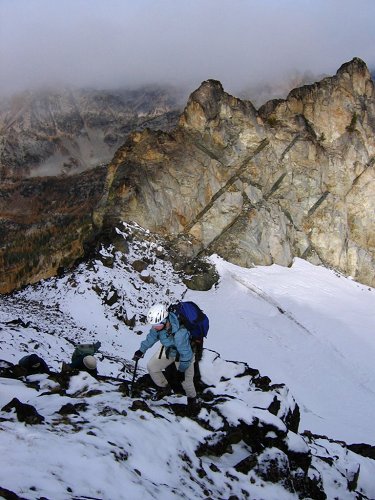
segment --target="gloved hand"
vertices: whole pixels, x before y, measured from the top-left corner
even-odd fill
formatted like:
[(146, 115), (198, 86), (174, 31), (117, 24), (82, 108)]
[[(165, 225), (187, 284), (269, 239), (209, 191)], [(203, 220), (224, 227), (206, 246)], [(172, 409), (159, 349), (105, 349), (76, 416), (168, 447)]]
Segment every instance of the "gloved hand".
[(134, 353), (132, 360), (135, 361), (137, 361), (138, 360), (144, 356), (144, 353), (142, 351), (138, 350)]
[(101, 342), (100, 341), (96, 341), (98, 342), (94, 343), (94, 347), (97, 352), (99, 350), (101, 346)]
[(177, 373), (177, 381), (181, 383), (185, 381), (185, 372), (182, 372), (178, 370)]

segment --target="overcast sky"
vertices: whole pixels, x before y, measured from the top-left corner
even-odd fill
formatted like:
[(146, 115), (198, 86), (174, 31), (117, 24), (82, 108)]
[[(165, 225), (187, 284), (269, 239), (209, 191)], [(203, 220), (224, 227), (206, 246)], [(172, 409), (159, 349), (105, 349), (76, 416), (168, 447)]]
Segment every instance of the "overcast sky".
[(157, 82), (161, 83), (184, 84), (194, 89), (205, 79), (214, 78), (222, 82), (226, 90), (239, 89), (257, 82), (288, 78), (293, 73), (334, 74), (341, 64), (357, 56), (363, 59), (371, 69), (375, 67), (375, 0), (0, 0), (0, 93), (16, 91), (34, 86), (66, 83), (81, 86), (114, 87), (122, 85), (131, 86)]

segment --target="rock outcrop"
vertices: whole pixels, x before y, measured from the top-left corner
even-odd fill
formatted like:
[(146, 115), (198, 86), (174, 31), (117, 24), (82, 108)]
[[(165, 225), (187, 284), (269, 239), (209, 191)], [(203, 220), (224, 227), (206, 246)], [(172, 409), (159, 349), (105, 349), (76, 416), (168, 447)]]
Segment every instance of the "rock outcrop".
[(288, 266), (296, 256), (337, 268), (365, 283), (374, 284), (375, 212), (374, 164), (375, 160), (375, 100), (374, 85), (365, 64), (357, 58), (341, 67), (335, 76), (291, 92), (285, 101), (270, 101), (257, 112), (249, 102), (244, 102), (225, 93), (220, 83), (212, 80), (205, 82), (190, 98), (174, 134), (150, 133), (134, 134), (116, 154), (108, 176), (112, 182), (105, 215), (110, 222), (114, 216), (126, 220), (135, 220), (148, 229), (171, 234), (175, 240), (187, 238), (189, 244), (179, 246), (193, 256), (203, 251), (216, 252), (230, 261), (243, 266), (275, 263)]
[[(75, 252), (51, 251), (47, 262), (55, 261), (55, 266), (36, 267), (23, 259), (22, 277), (15, 278), (11, 267), (7, 263), (17, 248), (8, 246), (2, 249), (3, 268), (7, 277), (1, 279), (0, 291), (5, 292), (41, 277), (41, 272), (48, 276), (61, 265), (67, 264), (83, 254), (85, 244), (102, 231), (110, 231), (119, 220), (135, 221), (145, 228), (170, 237), (171, 242), (189, 260), (198, 255), (215, 252), (230, 261), (242, 266), (277, 264), (288, 266), (296, 256), (337, 269), (361, 282), (375, 285), (375, 185), (374, 181), (375, 147), (375, 98), (374, 85), (365, 63), (356, 58), (341, 67), (335, 76), (324, 79), (320, 82), (293, 90), (285, 100), (269, 101), (257, 111), (250, 102), (242, 101), (226, 93), (219, 82), (212, 80), (205, 81), (191, 96), (175, 130), (167, 132), (145, 130), (132, 133), (105, 170), (95, 171), (97, 185), (86, 196), (86, 229), (82, 234), (75, 213), (70, 213), (73, 232), (82, 236)], [(9, 246), (12, 234), (24, 234), (23, 219), (8, 199), (21, 199), (22, 183), (1, 188), (2, 235)], [(55, 205), (35, 216), (22, 245), (43, 228), (54, 226), (48, 219), (60, 216), (60, 204), (67, 205), (63, 197), (55, 200)], [(32, 245), (34, 250), (43, 255), (49, 245)], [(73, 185), (81, 182), (82, 176), (69, 180)], [(12, 189), (12, 195), (5, 200), (6, 191)], [(78, 210), (83, 217), (84, 208)]]

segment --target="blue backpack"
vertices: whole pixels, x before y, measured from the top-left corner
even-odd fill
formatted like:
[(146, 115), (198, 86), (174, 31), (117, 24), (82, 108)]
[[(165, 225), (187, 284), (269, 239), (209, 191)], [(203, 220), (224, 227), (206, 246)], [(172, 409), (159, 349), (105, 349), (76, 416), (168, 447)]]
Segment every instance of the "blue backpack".
[(209, 328), (209, 319), (199, 307), (198, 305), (190, 301), (183, 301), (172, 305), (169, 307), (169, 311), (174, 313), (177, 317), (180, 323), (185, 326), (190, 333), (191, 340), (201, 342), (205, 336), (206, 338)]

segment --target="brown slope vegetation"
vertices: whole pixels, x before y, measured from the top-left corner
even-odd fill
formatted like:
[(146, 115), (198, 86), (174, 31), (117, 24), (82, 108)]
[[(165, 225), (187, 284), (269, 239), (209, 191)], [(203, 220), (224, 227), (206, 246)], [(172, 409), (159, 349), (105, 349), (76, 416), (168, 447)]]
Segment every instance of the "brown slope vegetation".
[(56, 274), (61, 267), (69, 266), (85, 254), (85, 250), (95, 236), (95, 229), (92, 222), (92, 211), (102, 195), (106, 172), (103, 166), (73, 177), (51, 177), (26, 179), (0, 185), (0, 211), (1, 215), (0, 230), (1, 245), (0, 251), (1, 284), (0, 289), (2, 293), (11, 291), (22, 286)]

